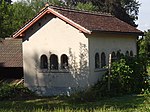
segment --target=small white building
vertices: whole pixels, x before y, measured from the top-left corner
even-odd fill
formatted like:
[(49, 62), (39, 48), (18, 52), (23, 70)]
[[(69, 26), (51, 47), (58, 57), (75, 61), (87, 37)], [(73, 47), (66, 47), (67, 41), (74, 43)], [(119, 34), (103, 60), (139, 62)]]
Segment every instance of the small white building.
[(111, 15), (107, 14), (93, 13), (55, 7), (50, 6), (46, 7), (20, 29), (13, 34), (13, 38), (22, 38), (23, 40), (22, 44), (23, 50), (23, 61), (24, 79), (24, 83), (27, 87), (41, 95), (52, 95), (65, 94), (79, 90), (84, 89), (97, 82), (105, 72), (106, 70), (104, 66), (108, 65), (108, 56), (111, 52), (114, 57), (121, 53), (132, 56), (137, 54), (136, 43), (138, 36), (144, 33), (135, 28)]

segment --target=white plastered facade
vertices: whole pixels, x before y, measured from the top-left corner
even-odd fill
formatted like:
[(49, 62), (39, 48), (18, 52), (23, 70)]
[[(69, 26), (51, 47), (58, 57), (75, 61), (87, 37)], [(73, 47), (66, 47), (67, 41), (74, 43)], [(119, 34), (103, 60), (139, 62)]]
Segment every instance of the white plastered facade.
[[(105, 69), (95, 69), (95, 53), (100, 53), (105, 52), (106, 56), (106, 61), (108, 65), (108, 56), (112, 51), (116, 51), (120, 50), (124, 54), (128, 49), (128, 51), (132, 50), (135, 56), (136, 52), (136, 36), (119, 34), (104, 33), (100, 33), (84, 34), (74, 27), (55, 16), (50, 14), (43, 17), (26, 31), (25, 36), (23, 40), (23, 62), (24, 76), (25, 86), (36, 92), (41, 95), (48, 95), (69, 94), (72, 92), (80, 90), (85, 89), (97, 82), (105, 72)], [(50, 63), (49, 59), (52, 54), (58, 55), (58, 61), (59, 65), (58, 70), (52, 71), (50, 70), (49, 63)], [(61, 70), (60, 67), (61, 60), (60, 58), (62, 54), (67, 54), (69, 61), (69, 70)], [(42, 71), (40, 67), (40, 58), (43, 54), (47, 56), (48, 60), (48, 70)]]

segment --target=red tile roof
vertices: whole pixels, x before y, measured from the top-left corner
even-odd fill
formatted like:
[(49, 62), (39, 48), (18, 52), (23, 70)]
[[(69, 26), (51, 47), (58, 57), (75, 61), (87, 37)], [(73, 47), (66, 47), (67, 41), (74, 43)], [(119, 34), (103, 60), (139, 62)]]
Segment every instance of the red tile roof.
[(23, 26), (23, 27), (13, 34), (14, 39), (15, 38), (18, 37), (23, 36), (25, 31), (36, 22), (46, 14), (53, 14), (71, 25), (83, 32), (89, 34), (94, 31), (105, 32), (113, 32), (126, 33), (130, 33), (138, 35), (143, 35), (143, 32), (128, 24), (124, 22), (109, 14), (86, 12), (82, 11), (78, 11), (74, 10), (61, 8), (59, 7), (50, 6), (48, 7), (47, 7), (40, 12), (32, 19)]
[(74, 10), (70, 10), (61, 8), (53, 7), (53, 9), (54, 9), (60, 13), (61, 14), (78, 24), (79, 24), (85, 28), (91, 31), (97, 31), (104, 32), (102, 31), (109, 32), (117, 32), (132, 33), (136, 33), (140, 34), (143, 33), (143, 32), (128, 24), (120, 20), (114, 16), (111, 15), (106, 13), (100, 13), (94, 12), (96, 13), (79, 11)]
[(0, 67), (23, 67), (23, 63), (22, 52), (22, 39), (6, 39), (1, 42), (0, 43)]

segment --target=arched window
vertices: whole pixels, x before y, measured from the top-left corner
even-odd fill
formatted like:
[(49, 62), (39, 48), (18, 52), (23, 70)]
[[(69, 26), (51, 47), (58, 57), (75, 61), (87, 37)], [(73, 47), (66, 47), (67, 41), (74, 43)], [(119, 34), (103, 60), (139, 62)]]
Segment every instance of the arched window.
[(113, 51), (111, 55), (112, 61), (113, 63), (116, 59), (116, 55), (114, 51)]
[(101, 57), (101, 67), (102, 69), (105, 65), (106, 67), (106, 57), (104, 52), (102, 52)]
[(46, 55), (42, 55), (40, 58), (40, 68), (43, 69), (48, 69), (48, 60)]
[(133, 57), (133, 51), (131, 49), (130, 54), (130, 56)]
[(120, 59), (121, 56), (120, 51), (117, 51), (117, 59)]
[(126, 51), (125, 55), (128, 56), (129, 56), (129, 51)]
[(53, 54), (50, 56), (50, 69), (53, 70), (58, 70), (58, 59), (57, 55)]
[(62, 54), (64, 55), (61, 55), (61, 69), (65, 69), (68, 68), (68, 56), (66, 54)]
[(99, 54), (97, 52), (95, 55), (95, 68), (100, 68), (100, 63)]

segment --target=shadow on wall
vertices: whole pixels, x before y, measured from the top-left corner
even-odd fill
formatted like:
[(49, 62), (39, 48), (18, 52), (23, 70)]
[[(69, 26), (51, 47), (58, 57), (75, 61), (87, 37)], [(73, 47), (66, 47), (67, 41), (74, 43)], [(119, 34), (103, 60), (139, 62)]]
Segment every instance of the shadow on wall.
[[(79, 62), (77, 62), (77, 57), (73, 53), (71, 47), (69, 50), (69, 62), (70, 60), (69, 66), (69, 70), (73, 77), (74, 77), (75, 81), (78, 86), (82, 86), (81, 85), (82, 82), (87, 84), (89, 87), (88, 78), (89, 74), (88, 59), (88, 50), (86, 45), (81, 43), (80, 42), (79, 55)], [(83, 81), (86, 80), (86, 82)]]
[[(61, 66), (59, 66), (57, 70), (51, 70), (50, 65), (50, 58), (48, 61), (48, 69), (42, 69), (41, 71), (40, 64), (40, 56), (36, 53), (35, 52), (33, 57), (32, 57), (35, 63), (34, 68), (31, 67), (30, 69), (34, 69), (34, 73), (36, 74), (31, 74), (29, 75), (30, 72), (28, 70), (28, 74), (25, 70), (26, 77), (28, 77), (26, 82), (30, 89), (32, 89), (42, 95), (51, 95), (66, 94), (70, 94), (70, 92), (75, 92), (73, 91), (81, 90), (84, 88), (89, 86), (88, 78), (89, 74), (88, 59), (88, 50), (86, 45), (81, 43), (80, 44), (79, 52), (78, 61), (76, 55), (74, 54), (71, 48), (69, 48), (68, 64), (68, 68), (67, 66), (66, 69), (61, 70)], [(32, 81), (33, 83), (28, 84), (28, 81), (30, 79), (34, 80)], [(26, 66), (30, 66), (32, 64), (27, 61), (28, 62)], [(61, 65), (61, 63), (58, 64)], [(24, 61), (26, 61), (25, 59)]]

